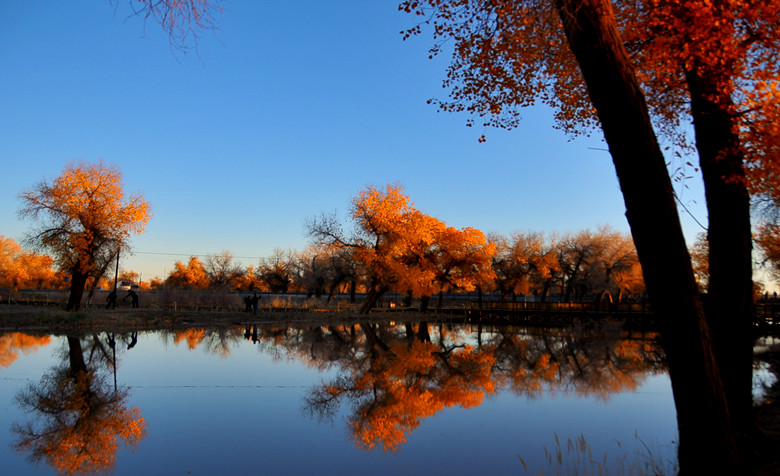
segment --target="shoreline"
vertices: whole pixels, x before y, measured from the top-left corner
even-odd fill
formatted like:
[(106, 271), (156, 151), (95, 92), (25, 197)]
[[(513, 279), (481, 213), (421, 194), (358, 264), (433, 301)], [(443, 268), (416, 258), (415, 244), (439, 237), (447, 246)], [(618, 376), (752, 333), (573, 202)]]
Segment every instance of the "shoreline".
[(53, 333), (95, 331), (132, 331), (200, 327), (214, 327), (251, 324), (264, 325), (303, 323), (355, 324), (360, 322), (393, 319), (403, 316), (403, 320), (417, 321), (422, 320), (434, 321), (454, 317), (450, 315), (413, 312), (374, 312), (368, 315), (347, 311), (291, 310), (282, 309), (278, 310), (260, 309), (257, 314), (231, 310), (218, 311), (212, 310), (176, 310), (141, 308), (121, 308), (108, 310), (104, 308), (95, 308), (83, 309), (77, 312), (68, 312), (60, 308), (40, 306), (0, 305), (0, 332), (39, 332), (44, 331)]

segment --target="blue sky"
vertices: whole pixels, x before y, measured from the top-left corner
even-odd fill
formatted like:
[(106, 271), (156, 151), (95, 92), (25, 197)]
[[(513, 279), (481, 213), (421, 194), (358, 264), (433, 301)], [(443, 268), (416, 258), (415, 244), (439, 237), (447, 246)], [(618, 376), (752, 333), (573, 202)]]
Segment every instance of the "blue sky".
[[(121, 267), (141, 272), (144, 279), (171, 271), (175, 261), (228, 249), (246, 266), (278, 249), (305, 248), (304, 220), (319, 213), (336, 211), (346, 218), (351, 198), (368, 185), (402, 184), (417, 208), (451, 225), (507, 234), (515, 230), (566, 232), (606, 225), (628, 232), (620, 189), (600, 132), (573, 140), (554, 129), (550, 111), (540, 107), (525, 110), (520, 128), (509, 131), (465, 127), (467, 116), (440, 113), (425, 101), (447, 96), (441, 85), (448, 58), (428, 59), (429, 33), (403, 42), (399, 32), (418, 20), (399, 11), (392, 1), (227, 1), (217, 31), (201, 32), (197, 51), (177, 52), (156, 23), (131, 16), (128, 0), (6, 1), (0, 5), (0, 234), (20, 240), (31, 224), (17, 220), (18, 192), (59, 174), (70, 159), (103, 160), (121, 167), (127, 191), (141, 191), (154, 209), (145, 233), (133, 239), (134, 253)], [(707, 222), (699, 178), (677, 188), (685, 204), (700, 221)], [(687, 238), (693, 239), (700, 229), (688, 216), (682, 216)], [(486, 132), (487, 143), (476, 140)]]

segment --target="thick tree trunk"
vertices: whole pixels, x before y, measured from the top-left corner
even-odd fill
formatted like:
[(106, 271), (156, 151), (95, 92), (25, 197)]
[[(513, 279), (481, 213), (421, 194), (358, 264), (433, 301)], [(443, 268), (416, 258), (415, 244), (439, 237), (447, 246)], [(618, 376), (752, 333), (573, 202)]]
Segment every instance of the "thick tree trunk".
[(79, 338), (74, 336), (67, 336), (68, 347), (69, 369), (71, 376), (75, 378), (80, 372), (86, 372), (87, 370), (86, 364), (84, 359), (83, 352)]
[(420, 306), (420, 312), (427, 312), (427, 311), (429, 307), (430, 300), (430, 296), (423, 296), (421, 297)]
[(729, 410), (738, 435), (747, 435), (753, 426), (752, 403), (752, 327), (753, 321), (752, 240), (750, 224), (750, 199), (745, 183), (742, 149), (734, 120), (728, 108), (732, 105), (730, 96), (718, 92), (708, 79), (694, 70), (686, 74), (690, 94), (696, 141), (704, 183), (709, 220), (708, 238), (709, 244), (709, 285), (706, 312), (714, 343), (715, 353), (729, 404)]
[(646, 284), (660, 328), (669, 367), (677, 413), (679, 437), (679, 460), (681, 473), (733, 473), (739, 460), (725, 397), (703, 310), (694, 279), (690, 259), (682, 232), (664, 159), (652, 127), (644, 98), (617, 29), (609, 0), (555, 0), (571, 50), (577, 59), (611, 153), (626, 205), (626, 214), (643, 269)]
[(367, 296), (366, 300), (360, 308), (358, 313), (368, 314), (376, 305), (379, 300), (388, 290), (387, 286), (382, 286), (378, 288), (372, 287)]
[(419, 325), (418, 332), (418, 339), (422, 342), (431, 342), (430, 334), (429, 329), (429, 325), (426, 321), (422, 321)]
[(66, 311), (79, 311), (81, 303), (88, 276), (88, 275), (74, 269), (71, 276), (71, 282), (69, 298), (66, 307)]

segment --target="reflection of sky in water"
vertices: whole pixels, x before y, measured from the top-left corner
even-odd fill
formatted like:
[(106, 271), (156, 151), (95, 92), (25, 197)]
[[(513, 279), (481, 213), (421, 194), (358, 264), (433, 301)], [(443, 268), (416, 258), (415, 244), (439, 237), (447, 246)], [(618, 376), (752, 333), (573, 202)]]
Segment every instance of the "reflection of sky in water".
[[(342, 404), (332, 423), (320, 423), (301, 412), (303, 399), (313, 386), (336, 375), (335, 369), (322, 373), (282, 354), (275, 356), (246, 340), (230, 343), (230, 355), (224, 358), (205, 352), (202, 346), (190, 351), (185, 340), (175, 345), (171, 337), (164, 340), (157, 334), (140, 334), (138, 344), (128, 352), (120, 342), (118, 382), (131, 388), (128, 404), (140, 408), (149, 432), (133, 453), (120, 449), (113, 474), (505, 474), (524, 474), (519, 455), (533, 474), (546, 467), (543, 448), (554, 449), (556, 433), (564, 443), (584, 433), (597, 460), (607, 451), (610, 459), (629, 452), (629, 465), (640, 444), (635, 435), (653, 449), (654, 456), (674, 457), (675, 414), (667, 375), (647, 376), (636, 391), (614, 395), (606, 401), (595, 397), (542, 393), (542, 397), (530, 399), (501, 390), (473, 408), (449, 407), (423, 420), (396, 453), (355, 449), (346, 427), (346, 417), (351, 409), (349, 403)], [(35, 469), (10, 449), (10, 422), (25, 419), (11, 399), (27, 378), (36, 381), (57, 360), (64, 338), (54, 338), (51, 344), (27, 355), (22, 355), (9, 367), (0, 369), (0, 452), (5, 474), (31, 474)], [(36, 474), (48, 474), (52, 471), (41, 464)]]

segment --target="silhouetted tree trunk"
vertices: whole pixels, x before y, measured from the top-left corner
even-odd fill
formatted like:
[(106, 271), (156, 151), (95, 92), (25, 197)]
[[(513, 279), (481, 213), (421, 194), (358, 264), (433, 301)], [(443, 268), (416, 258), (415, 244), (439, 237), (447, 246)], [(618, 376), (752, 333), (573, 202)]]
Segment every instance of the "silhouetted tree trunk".
[(642, 267), (646, 284), (661, 331), (662, 341), (667, 357), (677, 413), (679, 440), (678, 453), (681, 473), (735, 473), (739, 458), (726, 401), (703, 308), (694, 279), (690, 259), (679, 221), (671, 183), (659, 145), (651, 124), (646, 103), (618, 32), (609, 0), (556, 0), (556, 5), (571, 49), (578, 62), (611, 153), (625, 202), (627, 216)]
[(753, 426), (752, 397), (752, 367), (753, 353), (752, 328), (753, 322), (752, 239), (750, 223), (750, 198), (744, 181), (743, 154), (734, 119), (728, 109), (734, 104), (728, 95), (718, 94), (714, 86), (694, 69), (686, 74), (690, 95), (696, 141), (704, 183), (709, 221), (708, 237), (709, 247), (709, 284), (706, 314), (714, 343), (715, 353), (729, 404), (729, 411), (738, 434), (747, 435)]
[(83, 351), (81, 345), (80, 338), (72, 336), (67, 336), (68, 347), (69, 369), (71, 376), (75, 378), (78, 373), (82, 371), (86, 372), (87, 368), (83, 355)]
[(547, 295), (551, 286), (551, 278), (544, 280), (544, 283), (542, 291), (540, 297), (540, 302), (544, 303), (546, 300)]
[(88, 276), (89, 275), (74, 269), (71, 276), (71, 282), (69, 298), (66, 307), (66, 311), (79, 311), (81, 303)]
[(372, 325), (368, 322), (361, 322), (360, 325), (361, 329), (366, 337), (366, 341), (371, 349), (380, 349), (386, 352), (391, 350), (377, 335)]
[(374, 308), (379, 300), (388, 290), (387, 286), (382, 285), (378, 287), (371, 287), (368, 293), (366, 300), (363, 304), (359, 310), (359, 313), (367, 314)]
[(406, 334), (407, 342), (411, 343), (414, 339), (415, 335), (413, 324), (412, 322), (409, 322), (405, 323), (405, 330)]
[(418, 339), (423, 342), (430, 342), (431, 340), (429, 330), (429, 324), (425, 321), (419, 322), (418, 335)]
[(429, 306), (430, 300), (430, 295), (421, 297), (420, 307), (420, 311), (423, 312), (427, 312)]

